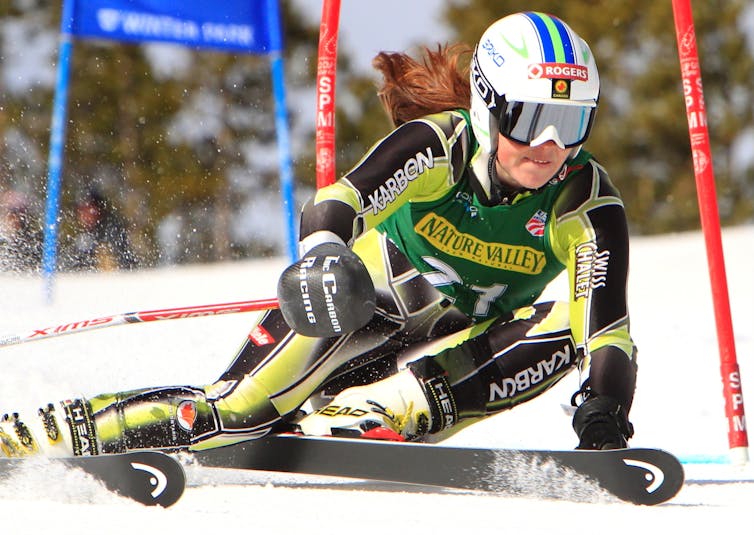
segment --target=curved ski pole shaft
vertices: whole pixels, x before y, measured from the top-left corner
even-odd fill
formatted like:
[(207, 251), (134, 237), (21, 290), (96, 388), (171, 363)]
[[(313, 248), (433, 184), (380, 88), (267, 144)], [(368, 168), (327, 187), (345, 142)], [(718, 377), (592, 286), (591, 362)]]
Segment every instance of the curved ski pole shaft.
[(46, 339), (59, 336), (126, 324), (190, 318), (258, 311), (270, 310), (279, 307), (276, 298), (217, 304), (172, 308), (155, 310), (122, 313), (66, 323), (58, 325), (34, 329), (25, 333), (0, 336), (0, 348), (7, 346)]

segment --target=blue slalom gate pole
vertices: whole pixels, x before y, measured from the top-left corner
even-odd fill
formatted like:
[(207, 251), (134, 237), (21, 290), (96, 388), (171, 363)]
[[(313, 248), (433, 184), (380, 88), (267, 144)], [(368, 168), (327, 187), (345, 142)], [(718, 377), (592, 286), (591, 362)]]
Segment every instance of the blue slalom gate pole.
[(290, 142), (287, 117), (282, 37), (281, 23), (278, 0), (267, 0), (267, 15), (270, 43), (270, 57), (273, 91), (275, 107), (275, 117), (279, 159), (280, 163), (280, 179), (281, 193), (286, 221), (288, 251), (291, 261), (298, 259), (296, 228), (296, 216)]
[[(122, 16), (113, 18), (110, 26), (104, 27), (96, 14), (99, 7), (106, 7), (116, 14), (131, 8), (128, 0), (63, 0), (59, 54), (50, 141), (42, 266), (45, 283), (45, 294), (48, 302), (52, 301), (54, 279), (57, 262), (57, 250), (63, 159), (64, 153), (69, 77), (73, 35), (91, 37), (142, 41), (158, 37), (162, 40), (183, 43), (185, 39), (176, 39), (170, 35), (132, 35), (124, 32), (124, 20)], [(239, 11), (246, 17), (241, 27), (248, 28), (248, 35), (260, 35), (258, 42), (230, 43), (223, 41), (202, 42), (202, 46), (226, 48), (270, 55), (280, 170), (280, 185), (287, 230), (288, 253), (293, 261), (297, 258), (296, 213), (284, 78), (282, 31), (279, 0), (270, 0), (257, 4), (250, 10), (246, 0), (235, 0), (232, 4), (227, 0), (222, 5), (229, 13)], [(223, 25), (223, 20), (214, 20), (201, 4), (180, 4), (179, 16), (201, 29), (205, 21), (211, 29)], [(163, 10), (144, 13), (161, 21)], [(198, 44), (192, 41), (184, 43), (193, 46)]]
[(46, 301), (50, 303), (53, 297), (53, 287), (57, 261), (57, 249), (61, 187), (61, 176), (62, 172), (66, 125), (66, 113), (72, 45), (71, 27), (75, 0), (63, 0), (56, 84), (53, 106), (49, 151), (47, 187), (44, 232), (42, 266), (44, 281), (44, 293)]

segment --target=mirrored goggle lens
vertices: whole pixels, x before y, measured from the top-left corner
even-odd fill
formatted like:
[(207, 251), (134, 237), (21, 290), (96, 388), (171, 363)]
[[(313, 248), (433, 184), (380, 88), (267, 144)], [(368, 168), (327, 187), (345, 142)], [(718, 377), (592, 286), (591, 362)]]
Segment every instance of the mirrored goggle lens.
[(594, 117), (596, 107), (576, 106), (511, 101), (506, 102), (499, 121), (499, 130), (502, 135), (517, 142), (528, 144), (535, 139), (549, 126), (556, 127), (559, 138), (566, 147), (571, 147), (581, 144), (587, 139)]

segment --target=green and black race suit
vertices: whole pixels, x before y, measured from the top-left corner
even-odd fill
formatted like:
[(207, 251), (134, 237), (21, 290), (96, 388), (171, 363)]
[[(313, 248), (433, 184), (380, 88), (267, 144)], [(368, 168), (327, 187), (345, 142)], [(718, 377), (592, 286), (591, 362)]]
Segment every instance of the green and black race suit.
[(628, 267), (628, 230), (622, 201), (604, 169), (584, 149), (568, 162), (558, 177), (540, 190), (520, 193), (507, 204), (485, 206), (475, 194), (469, 164), (475, 145), (464, 113), (445, 112), (406, 123), (382, 140), (339, 182), (318, 191), (312, 204), (305, 208), (302, 223), (303, 240), (319, 231), (331, 231), (349, 244), (374, 227), (394, 242), (417, 270), (475, 322), (502, 315), (535, 302), (547, 285), (566, 268), (568, 272), (571, 329), (577, 345), (588, 355), (601, 347), (610, 346), (632, 358), (635, 348), (629, 335), (626, 290)]
[[(636, 383), (635, 348), (630, 335), (626, 300), (628, 233), (622, 201), (603, 168), (584, 150), (567, 162), (561, 173), (540, 190), (520, 193), (493, 207), (479, 201), (470, 165), (476, 146), (464, 112), (445, 112), (403, 124), (372, 147), (360, 162), (337, 183), (319, 190), (302, 212), (302, 248), (306, 250), (318, 242), (343, 240), (363, 260), (375, 285), (377, 312), (363, 329), (334, 338), (310, 338), (293, 333), (278, 309), (267, 312), (253, 327), (227, 369), (214, 383), (201, 386), (156, 387), (102, 395), (73, 402), (88, 425), (72, 428), (76, 444), (91, 444), (91, 451), (110, 453), (144, 448), (205, 449), (256, 437), (287, 425), (314, 394), (330, 395), (350, 386), (372, 382), (392, 373), (405, 361), (426, 387), (432, 410), (431, 434), (457, 429), (465, 422), (512, 407), (539, 395), (580, 364), (594, 392), (616, 398), (628, 410)], [(569, 296), (561, 302), (537, 303), (544, 289), (562, 270), (568, 270)]]

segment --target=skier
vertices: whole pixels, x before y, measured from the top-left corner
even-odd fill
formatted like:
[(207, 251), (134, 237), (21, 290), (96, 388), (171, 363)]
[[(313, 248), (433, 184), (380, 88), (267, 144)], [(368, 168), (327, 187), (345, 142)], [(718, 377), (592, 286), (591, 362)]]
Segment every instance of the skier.
[[(628, 231), (622, 200), (602, 166), (582, 147), (589, 137), (598, 104), (600, 83), (596, 63), (588, 46), (565, 22), (543, 13), (527, 12), (503, 17), (485, 31), (472, 53), (459, 45), (426, 50), (419, 61), (401, 53), (380, 53), (373, 62), (385, 79), (378, 93), (395, 125), (339, 182), (319, 190), (302, 211), (300, 259), (283, 272), (278, 285), (280, 309), (267, 312), (249, 334), (229, 367), (215, 383), (201, 387), (158, 387), (65, 401), (40, 408), (40, 419), (23, 420), (11, 414), (2, 421), (2, 446), (7, 454), (25, 454), (39, 449), (54, 455), (113, 453), (137, 449), (208, 449), (280, 431), (397, 440), (417, 440), (449, 434), (478, 419), (514, 407), (541, 394), (577, 367), (585, 380), (572, 398), (578, 449), (624, 448), (633, 431), (628, 419), (636, 381), (636, 348), (630, 336), (627, 307)], [(545, 287), (566, 269), (570, 289), (567, 302), (538, 302)]]

